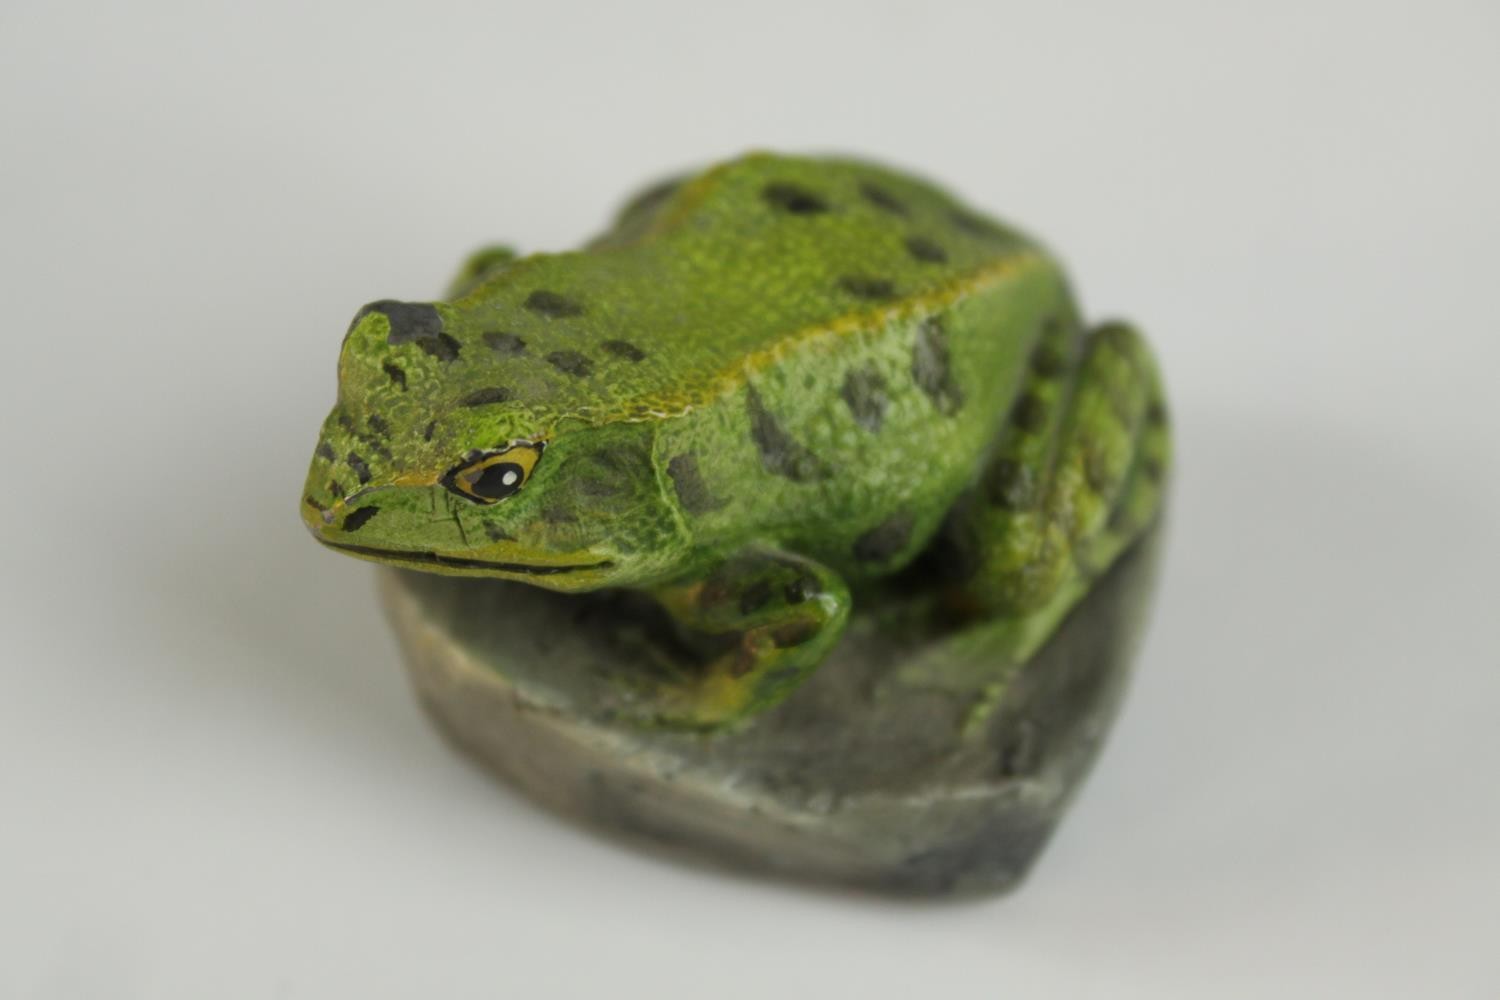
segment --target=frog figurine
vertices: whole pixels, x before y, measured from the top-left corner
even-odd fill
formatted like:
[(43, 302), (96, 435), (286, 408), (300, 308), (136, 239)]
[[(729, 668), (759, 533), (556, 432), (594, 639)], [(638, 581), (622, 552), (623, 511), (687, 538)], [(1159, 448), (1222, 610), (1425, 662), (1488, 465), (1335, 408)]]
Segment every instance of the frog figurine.
[(702, 732), (728, 729), (785, 699), (826, 658), (857, 605), (905, 607), (906, 620), (952, 627), (1005, 620), (1009, 663), (1025, 663), (1125, 549), (1150, 527), (1161, 506), (1171, 450), (1161, 384), (1147, 345), (1127, 324), (1084, 325), (1057, 261), (1031, 238), (969, 209), (928, 182), (869, 163), (754, 153), (646, 191), (627, 204), (610, 230), (578, 252), (520, 257), (498, 247), (473, 255), (440, 302), (375, 301), (359, 310), (342, 341), (337, 403), (321, 429), (300, 506), (315, 539), (347, 555), (431, 573), (499, 577), (568, 593), (620, 587), (650, 596), (697, 652), (683, 667), (640, 678), (636, 723)]

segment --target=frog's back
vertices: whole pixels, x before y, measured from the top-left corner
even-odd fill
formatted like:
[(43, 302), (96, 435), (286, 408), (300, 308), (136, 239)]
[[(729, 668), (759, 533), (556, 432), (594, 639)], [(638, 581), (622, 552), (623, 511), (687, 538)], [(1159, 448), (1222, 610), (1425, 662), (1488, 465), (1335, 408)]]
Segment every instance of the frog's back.
[[(625, 207), (613, 228), (580, 252), (531, 256), (514, 263), (454, 304), (467, 314), (465, 326), (507, 331), (532, 348), (531, 358), (541, 370), (534, 394), (552, 416), (585, 415), (592, 421), (645, 418), (683, 412), (743, 383), (747, 372), (770, 364), (822, 332), (872, 326), (886, 312), (951, 301), (991, 282), (1001, 271), (1045, 259), (1024, 236), (966, 209), (940, 190), (912, 177), (860, 162), (751, 154), (687, 179), (651, 188)], [(480, 357), (513, 372), (522, 360), (504, 352)]]
[(1043, 325), (1076, 322), (1060, 272), (1046, 254), (1023, 236), (975, 213), (920, 180), (862, 163), (752, 156), (712, 171), (672, 193), (649, 191), (599, 244), (662, 252), (665, 267), (679, 267), (673, 293), (695, 301), (704, 325), (662, 329), (704, 375), (696, 408), (660, 425), (657, 460), (668, 470), (691, 532), (711, 550), (762, 537), (819, 559), (853, 581), (885, 575), (908, 563), (933, 535), (956, 496), (974, 479), (1007, 416)]

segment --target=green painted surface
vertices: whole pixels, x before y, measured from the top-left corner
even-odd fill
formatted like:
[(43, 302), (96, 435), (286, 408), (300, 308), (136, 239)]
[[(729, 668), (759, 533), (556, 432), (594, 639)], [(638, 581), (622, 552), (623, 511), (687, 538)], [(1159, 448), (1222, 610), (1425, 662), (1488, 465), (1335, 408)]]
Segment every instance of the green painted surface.
[(1154, 365), (1141, 339), (1128, 327), (1083, 328), (1057, 263), (1039, 245), (914, 178), (869, 164), (755, 154), (644, 193), (627, 206), (611, 230), (579, 252), (521, 257), (500, 248), (471, 257), (443, 303), (374, 303), (358, 313), (339, 354), (339, 400), (323, 427), (302, 499), (303, 518), (318, 539), (353, 555), (431, 572), (508, 578), (567, 592), (623, 587), (648, 592), (678, 625), (685, 648), (653, 684), (641, 723), (702, 729), (726, 727), (785, 698), (829, 654), (857, 605), (878, 602), (925, 626), (990, 619), (1006, 627), (1012, 666), (1025, 661), (1118, 553), (1154, 519), (1170, 457), (1166, 418)]

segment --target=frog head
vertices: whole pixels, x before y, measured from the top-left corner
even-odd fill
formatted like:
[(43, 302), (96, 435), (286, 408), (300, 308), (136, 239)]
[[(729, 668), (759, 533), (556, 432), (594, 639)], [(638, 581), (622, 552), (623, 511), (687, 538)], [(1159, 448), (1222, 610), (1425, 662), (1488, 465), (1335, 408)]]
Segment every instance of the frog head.
[(358, 311), (340, 353), (338, 402), (322, 427), (304, 490), (302, 509), (305, 525), (324, 544), (357, 557), (432, 572), (512, 578), (558, 590), (585, 590), (663, 575), (677, 554), (676, 520), (664, 497), (651, 456), (653, 425), (644, 421), (600, 421), (590, 408), (554, 390), (555, 361), (540, 363), (517, 337), (454, 305), (381, 301)]

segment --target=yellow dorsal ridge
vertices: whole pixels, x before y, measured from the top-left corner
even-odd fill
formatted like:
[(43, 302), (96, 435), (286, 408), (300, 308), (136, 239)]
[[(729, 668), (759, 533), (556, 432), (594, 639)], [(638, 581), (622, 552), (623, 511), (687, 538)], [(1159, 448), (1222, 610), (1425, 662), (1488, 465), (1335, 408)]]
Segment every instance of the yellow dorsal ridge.
[(936, 315), (962, 299), (1008, 278), (1028, 265), (1045, 262), (1048, 258), (1038, 249), (1029, 250), (996, 260), (968, 274), (957, 277), (925, 293), (882, 306), (845, 313), (831, 320), (810, 325), (779, 339), (775, 343), (746, 355), (705, 381), (703, 390), (689, 395), (636, 400), (634, 409), (646, 411), (614, 418), (619, 422), (635, 422), (684, 416), (701, 406), (735, 392), (758, 374), (770, 368), (797, 349), (817, 339), (840, 337), (881, 327), (898, 318)]

